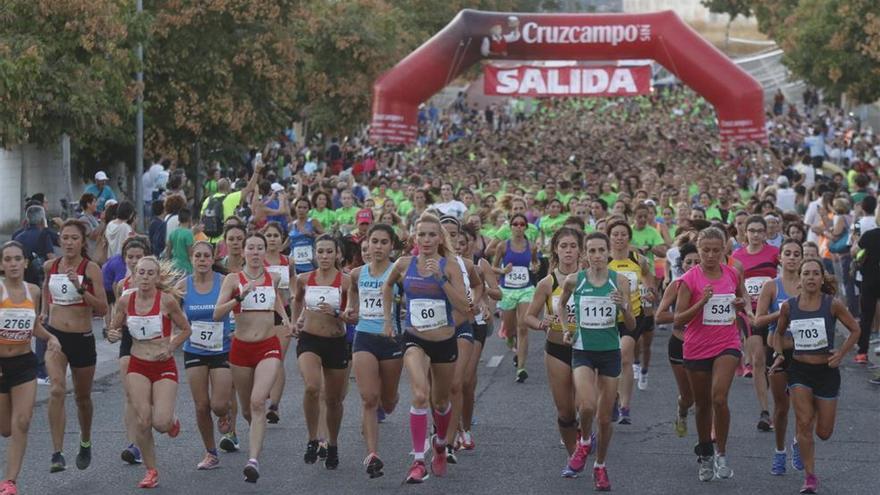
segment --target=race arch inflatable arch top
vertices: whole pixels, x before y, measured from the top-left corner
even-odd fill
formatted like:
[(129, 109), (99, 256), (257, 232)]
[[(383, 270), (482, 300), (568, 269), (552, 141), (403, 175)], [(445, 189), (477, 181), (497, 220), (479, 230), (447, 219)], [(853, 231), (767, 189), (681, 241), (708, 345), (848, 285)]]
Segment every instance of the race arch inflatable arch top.
[(376, 141), (390, 143), (412, 143), (418, 138), (418, 107), (470, 66), (482, 60), (574, 60), (578, 61), (654, 59), (711, 103), (716, 110), (722, 140), (727, 143), (742, 141), (765, 141), (763, 91), (759, 83), (687, 25), (672, 11), (642, 14), (558, 14), (508, 13), (462, 10), (451, 23), (380, 77), (373, 87), (371, 138)]

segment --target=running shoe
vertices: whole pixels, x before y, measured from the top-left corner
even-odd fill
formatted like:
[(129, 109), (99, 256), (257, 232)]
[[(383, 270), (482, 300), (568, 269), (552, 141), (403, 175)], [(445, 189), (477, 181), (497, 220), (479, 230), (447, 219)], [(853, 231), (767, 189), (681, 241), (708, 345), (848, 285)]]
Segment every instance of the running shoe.
[(772, 422), (768, 411), (762, 411), (760, 414), (759, 420), (757, 424), (757, 430), (764, 432), (768, 432), (772, 431), (773, 427), (772, 426)]
[(462, 440), (461, 445), (461, 449), (470, 451), (475, 449), (475, 443), (472, 436), (471, 431), (466, 430), (461, 433)]
[(377, 411), (377, 422), (381, 424), (382, 423), (384, 422), (386, 418), (386, 414), (383, 408), (378, 406)]
[(869, 378), (869, 383), (873, 385), (880, 385), (880, 374), (878, 374), (876, 375), (870, 379)]
[(431, 465), (431, 470), (434, 475), (438, 477), (442, 477), (446, 476), (447, 470), (447, 460), (445, 447), (444, 443), (440, 443), (439, 439), (435, 436), (432, 442), (433, 444), (433, 453)]
[(77, 455), (75, 461), (75, 465), (79, 470), (83, 470), (87, 469), (90, 465), (92, 459), (91, 450), (91, 445), (87, 446), (84, 446), (81, 444)]
[(270, 405), (266, 414), (266, 419), (269, 424), (276, 424), (279, 422), (280, 418), (278, 414), (278, 406), (274, 404)]
[(800, 453), (799, 444), (796, 442), (792, 442), (791, 447), (792, 453), (791, 464), (794, 469), (800, 471), (804, 471), (804, 465)]
[(197, 466), (197, 470), (211, 470), (219, 467), (220, 462), (218, 457), (210, 453), (206, 453), (204, 458)]
[(780, 476), (786, 474), (786, 457), (787, 457), (785, 452), (775, 452), (773, 457), (771, 470), (771, 474), (775, 476)]
[[(515, 354), (513, 357), (513, 358), (512, 362), (515, 368), (518, 367), (518, 356)], [(507, 344), (510, 345), (512, 344)]]
[(374, 479), (380, 477), (384, 475), (383, 468), (384, 468), (384, 464), (378, 456), (378, 455), (374, 453), (370, 453), (365, 459), (363, 463), (366, 467), (366, 471), (370, 479)]
[(804, 494), (816, 494), (818, 491), (818, 478), (813, 474), (807, 474), (803, 485), (801, 488), (799, 493)]
[(131, 443), (127, 448), (122, 451), (121, 456), (122, 460), (127, 463), (131, 465), (140, 464), (142, 463), (142, 458), (141, 453), (138, 447)]
[(225, 416), (217, 418), (217, 426), (218, 432), (224, 435), (229, 433), (232, 429), (232, 421), (231, 410), (229, 410)]
[(51, 385), (51, 382), (49, 377), (38, 377), (37, 380), (37, 384), (39, 385), (43, 385), (47, 386)]
[(712, 456), (698, 456), (699, 469), (698, 474), (700, 482), (701, 481), (707, 482), (712, 480), (715, 476)]
[(867, 353), (859, 353), (855, 355), (854, 362), (857, 364), (868, 364), (868, 358)]
[(448, 464), (457, 464), (457, 458), (455, 455), (455, 451), (453, 446), (448, 444), (446, 446), (446, 460)]
[(688, 427), (687, 426), (687, 416), (683, 417), (679, 416), (678, 412), (676, 410), (676, 418), (674, 421), (674, 425), (675, 431), (678, 437), (682, 438), (686, 436)]
[(157, 469), (147, 469), (145, 476), (139, 484), (139, 488), (144, 488), (149, 489), (157, 487), (159, 483), (159, 477)]
[(326, 459), (328, 452), (327, 446), (328, 446), (327, 442), (323, 440), (320, 440), (319, 443), (317, 452), (318, 458), (322, 459)]
[(641, 368), (640, 363), (634, 363), (632, 366), (634, 380), (639, 380), (641, 373)]
[(218, 447), (226, 452), (230, 453), (238, 451), (240, 449), (240, 445), (237, 436), (234, 432), (229, 432), (222, 437)]
[(174, 422), (171, 428), (167, 433), (167, 435), (171, 438), (176, 438), (179, 434), (181, 430), (181, 425), (179, 419), (180, 418), (175, 417)]
[(326, 469), (330, 470), (334, 470), (338, 468), (339, 464), (338, 447), (337, 445), (329, 445), (327, 448), (327, 454), (324, 460), (324, 464)]
[(54, 473), (61, 472), (66, 470), (66, 462), (63, 453), (59, 451), (52, 454), (50, 468), (50, 473)]
[(567, 464), (566, 466), (562, 471), (561, 476), (564, 478), (576, 478), (578, 477), (578, 473), (572, 470), (571, 469)]
[(594, 467), (593, 470), (594, 490), (598, 491), (611, 491), (611, 486), (606, 467), (602, 467)]
[(259, 470), (258, 461), (254, 459), (250, 459), (244, 468), (243, 473), (245, 477), (245, 481), (249, 483), (256, 483), (259, 477)]
[(304, 462), (307, 464), (313, 464), (317, 462), (318, 456), (318, 450), (319, 442), (316, 440), (312, 440), (307, 443), (307, 449), (304, 455)]
[(647, 373), (643, 372), (640, 372), (637, 383), (638, 389), (644, 391), (648, 389), (648, 377)]
[(0, 484), (0, 495), (18, 495), (17, 487), (15, 482), (11, 480), (7, 480)]
[(526, 370), (524, 369), (518, 369), (516, 373), (516, 383), (524, 383), (527, 378), (528, 378), (528, 374)]
[(572, 454), (568, 463), (568, 469), (577, 473), (580, 473), (585, 467), (588, 456), (591, 452), (593, 443), (595, 440), (595, 435), (591, 433), (590, 444), (584, 444), (579, 441), (574, 452)]
[(409, 469), (408, 473), (405, 479), (405, 483), (410, 484), (419, 484), (428, 478), (428, 474), (424, 460), (415, 460)]
[(714, 461), (714, 473), (716, 478), (723, 479), (728, 479), (733, 477), (733, 471), (728, 465), (727, 461), (726, 456), (716, 454)]
[(752, 364), (745, 364), (744, 367), (744, 372), (743, 376), (746, 378), (751, 378), (753, 375), (753, 369), (751, 365)]
[(618, 424), (623, 425), (631, 425), (630, 411), (630, 407), (620, 407)]

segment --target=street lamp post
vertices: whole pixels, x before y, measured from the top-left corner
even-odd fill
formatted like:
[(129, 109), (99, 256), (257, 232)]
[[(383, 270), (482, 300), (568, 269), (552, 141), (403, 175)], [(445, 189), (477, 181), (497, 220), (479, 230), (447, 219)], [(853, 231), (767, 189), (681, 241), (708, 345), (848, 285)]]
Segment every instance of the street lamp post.
[[(137, 100), (136, 133), (135, 168), (135, 178), (134, 182), (135, 186), (134, 198), (137, 206), (140, 230), (144, 232), (146, 221), (144, 207), (143, 186), (142, 188), (144, 155), (143, 144), (143, 121), (144, 117), (143, 112), (143, 44), (139, 41), (136, 51), (139, 64), (138, 71), (136, 75), (136, 79), (139, 89)], [(136, 5), (136, 10), (139, 15), (143, 12), (143, 4), (142, 0), (137, 0)]]

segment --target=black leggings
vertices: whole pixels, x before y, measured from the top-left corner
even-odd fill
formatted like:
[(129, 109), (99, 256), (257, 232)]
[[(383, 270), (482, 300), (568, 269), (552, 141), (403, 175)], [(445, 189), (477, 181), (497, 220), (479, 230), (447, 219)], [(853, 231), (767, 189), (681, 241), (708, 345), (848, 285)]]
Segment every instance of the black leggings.
[(879, 296), (876, 294), (865, 290), (867, 285), (862, 282), (861, 287), (862, 291), (860, 297), (860, 308), (861, 312), (860, 323), (860, 329), (861, 331), (858, 343), (858, 354), (867, 354), (869, 347), (869, 343), (871, 336), (872, 326), (876, 311), (876, 307)]

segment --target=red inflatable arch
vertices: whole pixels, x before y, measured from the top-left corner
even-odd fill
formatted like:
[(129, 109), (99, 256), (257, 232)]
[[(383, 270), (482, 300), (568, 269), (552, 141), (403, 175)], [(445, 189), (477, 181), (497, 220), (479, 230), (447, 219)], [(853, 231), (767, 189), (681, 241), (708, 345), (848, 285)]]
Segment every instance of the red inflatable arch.
[(534, 60), (597, 60), (654, 59), (714, 105), (719, 121), (721, 137), (725, 141), (765, 141), (762, 88), (756, 80), (737, 66), (686, 24), (672, 11), (643, 14), (521, 14), (462, 10), (450, 24), (380, 77), (374, 86), (373, 95), (371, 135), (374, 140), (391, 143), (409, 143), (416, 140), (418, 129), (417, 114), (418, 106), (440, 90), (467, 68), (483, 59)]

